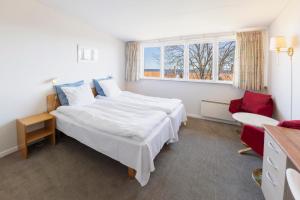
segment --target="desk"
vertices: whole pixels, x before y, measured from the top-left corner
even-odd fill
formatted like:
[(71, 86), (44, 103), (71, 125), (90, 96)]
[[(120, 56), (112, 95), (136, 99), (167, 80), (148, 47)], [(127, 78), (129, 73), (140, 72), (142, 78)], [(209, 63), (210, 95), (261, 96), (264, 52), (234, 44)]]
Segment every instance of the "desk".
[(288, 186), (286, 179), (285, 173), (287, 168), (293, 168), (300, 171), (300, 130), (290, 129), (280, 127), (265, 125), (265, 131), (264, 152), (263, 165), (262, 186), (262, 190), (266, 200), (286, 200), (293, 199)]

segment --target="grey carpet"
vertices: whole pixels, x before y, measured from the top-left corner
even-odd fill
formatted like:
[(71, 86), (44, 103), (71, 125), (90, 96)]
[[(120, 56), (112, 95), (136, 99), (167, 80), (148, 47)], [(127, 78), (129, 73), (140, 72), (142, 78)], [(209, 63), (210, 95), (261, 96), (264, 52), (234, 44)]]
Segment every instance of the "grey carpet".
[(264, 199), (261, 190), (251, 179), (251, 173), (253, 169), (261, 167), (262, 163), (261, 159), (254, 155), (238, 155), (237, 150), (243, 147), (239, 141), (238, 127), (224, 124), (194, 119), (189, 119), (188, 127), (181, 127), (179, 143), (173, 144), (164, 148), (155, 160), (156, 171), (152, 173), (148, 185), (141, 187), (136, 180), (129, 180), (127, 176), (127, 168), (121, 164), (93, 150), (66, 136), (60, 138), (56, 147), (44, 142), (30, 146), (29, 160), (22, 160), (17, 152), (1, 159), (0, 160), (0, 200), (7, 200), (21, 199), (26, 200), (61, 200), (103, 199), (118, 200), (203, 200), (247, 200)]

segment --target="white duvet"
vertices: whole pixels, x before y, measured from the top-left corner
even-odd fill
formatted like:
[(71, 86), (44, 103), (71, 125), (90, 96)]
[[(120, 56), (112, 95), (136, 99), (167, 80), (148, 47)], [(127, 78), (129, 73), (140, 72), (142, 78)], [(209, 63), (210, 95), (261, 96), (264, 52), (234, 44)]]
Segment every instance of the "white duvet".
[(88, 126), (94, 129), (106, 132), (110, 134), (126, 137), (132, 137), (141, 140), (145, 139), (149, 135), (153, 129), (161, 123), (167, 116), (164, 112), (159, 111), (147, 110), (143, 110), (139, 109), (134, 106), (125, 106), (108, 101), (97, 101), (91, 105), (83, 106), (61, 106), (56, 110), (60, 113), (68, 117), (76, 122), (85, 126)]
[(119, 95), (115, 97), (111, 97), (101, 96), (99, 95), (96, 97), (97, 99), (108, 100), (119, 103), (126, 103), (127, 106), (137, 106), (153, 110), (162, 111), (168, 114), (171, 114), (181, 103), (182, 105), (182, 101), (178, 99), (171, 99), (165, 98), (153, 97), (137, 94), (130, 92), (126, 91), (122, 91)]

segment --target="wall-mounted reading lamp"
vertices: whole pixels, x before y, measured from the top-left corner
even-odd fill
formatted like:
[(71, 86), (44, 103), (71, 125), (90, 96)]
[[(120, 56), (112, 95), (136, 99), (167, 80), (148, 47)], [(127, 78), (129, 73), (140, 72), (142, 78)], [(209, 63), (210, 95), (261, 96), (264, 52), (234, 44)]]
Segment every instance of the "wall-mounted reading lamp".
[(293, 47), (287, 47), (287, 45), (286, 38), (283, 36), (275, 36), (277, 37), (272, 37), (270, 40), (270, 50), (273, 51), (277, 52), (278, 53), (283, 52), (287, 52), (288, 54), (288, 55), (292, 57), (294, 53), (294, 51)]
[(291, 72), (290, 76), (291, 80), (290, 85), (290, 118), (292, 121), (293, 117), (293, 72), (292, 57), (294, 53), (294, 48), (292, 47), (287, 47), (287, 45), (286, 38), (283, 36), (275, 36), (277, 37), (272, 37), (270, 40), (270, 50), (275, 52), (278, 53), (283, 52), (287, 52), (291, 59), (291, 68), (290, 72)]
[(52, 85), (56, 85), (58, 81), (58, 78), (53, 78), (51, 81)]

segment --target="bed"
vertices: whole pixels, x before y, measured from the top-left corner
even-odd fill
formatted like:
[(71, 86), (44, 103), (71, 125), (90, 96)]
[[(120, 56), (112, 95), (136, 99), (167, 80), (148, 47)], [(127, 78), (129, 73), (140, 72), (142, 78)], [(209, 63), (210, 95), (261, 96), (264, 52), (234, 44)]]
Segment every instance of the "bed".
[[(150, 173), (154, 171), (154, 159), (166, 143), (172, 143), (178, 141), (178, 131), (174, 131), (175, 117), (181, 125), (182, 118), (177, 117), (183, 113), (181, 113), (183, 108), (177, 107), (179, 108), (165, 117), (151, 132), (147, 137), (142, 140), (137, 140), (133, 138), (113, 135), (105, 131), (101, 131), (81, 122), (80, 120), (75, 120), (69, 116), (61, 113), (59, 110), (60, 104), (56, 94), (47, 96), (48, 111), (56, 117), (57, 129), (67, 135), (92, 148), (97, 151), (110, 157), (111, 158), (116, 160), (128, 167), (128, 174), (131, 178), (135, 177), (142, 187), (147, 184), (150, 177)], [(94, 88), (93, 90), (94, 95), (96, 95)], [(172, 123), (171, 116), (174, 118)]]

